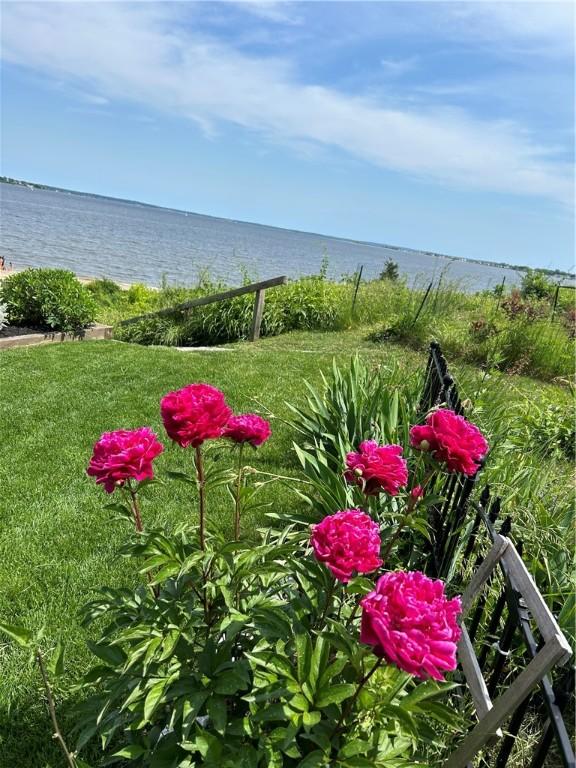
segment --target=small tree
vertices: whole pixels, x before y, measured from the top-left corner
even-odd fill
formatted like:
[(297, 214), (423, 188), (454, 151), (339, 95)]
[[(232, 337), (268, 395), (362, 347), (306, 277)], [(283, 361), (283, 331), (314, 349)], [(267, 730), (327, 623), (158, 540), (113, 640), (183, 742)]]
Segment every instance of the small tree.
[(544, 272), (537, 270), (528, 269), (522, 278), (521, 289), (521, 293), (524, 298), (529, 298), (542, 299), (549, 298), (552, 294), (554, 289), (554, 285), (546, 276)]
[(399, 280), (399, 268), (397, 262), (396, 262), (389, 258), (385, 263), (384, 268), (380, 274), (379, 279), (382, 280), (387, 280), (395, 282)]

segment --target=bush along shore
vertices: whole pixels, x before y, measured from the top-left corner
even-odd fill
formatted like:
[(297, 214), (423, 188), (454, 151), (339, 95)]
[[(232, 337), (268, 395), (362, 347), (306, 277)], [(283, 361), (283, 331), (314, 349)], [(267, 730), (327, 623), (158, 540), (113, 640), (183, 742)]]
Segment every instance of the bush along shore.
[[(521, 288), (506, 292), (501, 288), (472, 294), (440, 277), (436, 283), (410, 288), (400, 280), (393, 261), (384, 266), (380, 280), (359, 283), (356, 275), (347, 276), (340, 283), (327, 280), (325, 268), (317, 275), (299, 279), (267, 292), (261, 331), (263, 337), (295, 330), (332, 331), (366, 326), (366, 337), (375, 342), (398, 342), (424, 350), (432, 339), (439, 341), (447, 355), (485, 368), (524, 374), (545, 380), (572, 377), (576, 318), (573, 288), (558, 289), (543, 273), (531, 271), (524, 276)], [(147, 318), (127, 327), (117, 326), (114, 334), (118, 339), (145, 344), (184, 346), (218, 344), (248, 338), (254, 308), (251, 294), (168, 316)], [(163, 286), (157, 291), (138, 284), (125, 291), (109, 280), (98, 280), (87, 286), (97, 306), (98, 320), (113, 324), (136, 315), (166, 308), (187, 300), (223, 290), (228, 287), (204, 277), (192, 288)]]

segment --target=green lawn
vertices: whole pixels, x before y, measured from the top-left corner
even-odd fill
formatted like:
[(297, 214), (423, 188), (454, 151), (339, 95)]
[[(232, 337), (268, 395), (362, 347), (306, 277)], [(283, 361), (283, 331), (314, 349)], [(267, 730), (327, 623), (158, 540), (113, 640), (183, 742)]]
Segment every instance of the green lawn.
[[(289, 414), (284, 401), (301, 402), (305, 392), (304, 378), (318, 384), (321, 369), (328, 370), (334, 356), (344, 363), (356, 349), (376, 362), (404, 366), (408, 375), (424, 366), (425, 356), (396, 345), (370, 345), (358, 331), (343, 333), (295, 333), (250, 344), (231, 345), (233, 352), (179, 352), (173, 349), (147, 348), (113, 342), (89, 342), (46, 346), (0, 352), (0, 436), (0, 621), (46, 627), (47, 644), (62, 638), (66, 647), (66, 679), (59, 701), (65, 722), (74, 719), (74, 696), (70, 685), (82, 675), (87, 663), (84, 632), (78, 627), (77, 612), (98, 585), (128, 583), (136, 579), (125, 562), (117, 559), (114, 552), (122, 540), (122, 528), (103, 507), (105, 494), (84, 474), (94, 440), (105, 430), (150, 425), (164, 438), (159, 415), (159, 400), (165, 392), (195, 381), (206, 381), (222, 389), (234, 410), (268, 410), (272, 413), (273, 438), (258, 452), (258, 468), (290, 476), (299, 472), (291, 447), (292, 435), (284, 420)], [(63, 763), (50, 737), (49, 725), (38, 691), (38, 677), (24, 654), (0, 639), (0, 768), (55, 768)], [(146, 522), (169, 524), (187, 514), (190, 506), (184, 485), (156, 486), (143, 513)], [(498, 384), (500, 403), (519, 392), (566, 403), (566, 395), (557, 387), (514, 378), (514, 389)], [(157, 460), (157, 470), (184, 468), (191, 456), (165, 441), (168, 450)], [(267, 500), (286, 506), (297, 502), (285, 486), (276, 486)], [(224, 527), (232, 521), (224, 504), (211, 512)], [(478, 375), (462, 370), (467, 390), (478, 389)], [(549, 462), (547, 474), (555, 477), (567, 472), (565, 466)]]

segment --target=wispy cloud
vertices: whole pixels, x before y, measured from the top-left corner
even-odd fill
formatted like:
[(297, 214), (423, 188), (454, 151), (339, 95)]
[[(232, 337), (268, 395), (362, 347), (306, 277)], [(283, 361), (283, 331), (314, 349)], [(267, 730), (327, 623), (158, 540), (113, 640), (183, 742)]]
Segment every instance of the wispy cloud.
[(108, 105), (111, 101), (105, 97), (95, 94), (86, 93), (81, 95), (81, 99), (90, 104), (101, 106)]
[[(253, 15), (269, 21), (283, 24), (298, 25), (303, 22), (301, 15), (296, 12), (292, 3), (281, 0), (238, 0), (233, 4), (242, 10)], [(225, 0), (220, 0), (221, 4), (225, 4)]]
[(387, 76), (394, 77), (399, 77), (416, 69), (419, 65), (419, 58), (416, 56), (410, 56), (410, 57), (390, 59), (392, 58), (385, 58), (381, 59), (380, 64), (382, 70)]
[(4, 7), (2, 56), (10, 61), (103, 95), (106, 100), (127, 100), (191, 119), (208, 132), (224, 121), (257, 132), (270, 142), (314, 144), (339, 150), (382, 168), (447, 184), (497, 190), (516, 194), (540, 196), (565, 203), (572, 198), (571, 166), (558, 160), (554, 148), (539, 144), (521, 127), (510, 122), (478, 120), (460, 110), (438, 107), (409, 110), (393, 106), (395, 101), (347, 95), (332, 88), (301, 80), (291, 62), (280, 57), (265, 57), (243, 53), (204, 34), (188, 14), (188, 4), (133, 5), (99, 4), (56, 4), (6, 3)]

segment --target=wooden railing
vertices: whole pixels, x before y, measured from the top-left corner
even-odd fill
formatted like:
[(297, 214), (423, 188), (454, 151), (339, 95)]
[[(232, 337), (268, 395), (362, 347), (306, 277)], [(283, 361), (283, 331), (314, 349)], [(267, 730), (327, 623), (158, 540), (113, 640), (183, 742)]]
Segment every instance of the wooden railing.
[(273, 278), (208, 296), (204, 296), (178, 304), (172, 307), (130, 318), (119, 323), (122, 326), (129, 325), (148, 318), (168, 316), (197, 307), (221, 301), (250, 293), (255, 293), (252, 325), (249, 340), (254, 341), (259, 338), (264, 306), (265, 293), (266, 289), (285, 284), (287, 280), (286, 275)]

